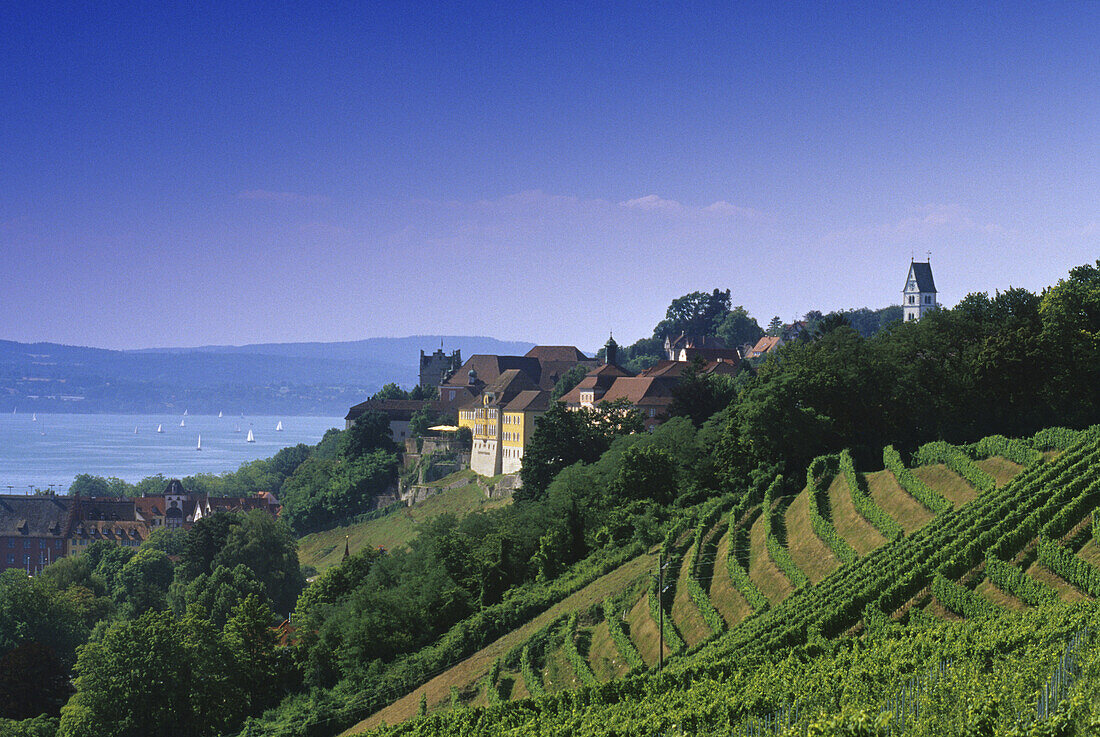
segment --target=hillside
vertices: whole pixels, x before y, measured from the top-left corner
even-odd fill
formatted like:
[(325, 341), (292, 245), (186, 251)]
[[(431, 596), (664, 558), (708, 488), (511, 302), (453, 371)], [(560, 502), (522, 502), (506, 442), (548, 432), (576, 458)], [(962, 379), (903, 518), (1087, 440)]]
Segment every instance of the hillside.
[[(765, 501), (763, 513), (752, 515), (719, 501), (699, 509), (667, 535), (661, 553), (678, 573), (665, 613), (670, 638), (700, 643), (668, 662), (669, 676), (657, 677), (647, 656), (641, 677), (629, 677), (617, 688), (594, 685), (632, 670), (624, 663), (653, 646), (653, 608), (645, 606), (647, 586), (610, 610), (571, 598), (432, 680), (428, 696), (429, 716), (378, 730), (377, 734), (494, 734), (505, 723), (517, 734), (647, 734), (679, 727), (691, 733), (727, 733), (765, 724), (807, 724), (837, 713), (893, 711), (895, 728), (960, 719), (957, 705), (983, 703), (990, 687), (982, 678), (984, 652), (997, 652), (1004, 668), (1020, 673), (1010, 689), (998, 695), (998, 707), (1037, 716), (1033, 696), (1058, 669), (1059, 655), (1071, 651), (1100, 667), (1100, 651), (1078, 633), (1100, 624), (1100, 548), (1091, 515), (1100, 500), (1100, 432), (1091, 431), (1064, 441), (1057, 456), (1017, 441), (992, 441), (996, 454), (941, 444), (921, 450), (922, 467), (895, 466), (865, 474), (853, 465), (809, 476), (807, 486), (792, 498)], [(918, 715), (907, 708), (906, 680), (928, 689), (938, 684), (950, 667), (950, 697)], [(532, 659), (544, 672), (532, 674), (551, 695), (533, 702), (511, 684), (522, 671), (520, 657), (526, 646), (542, 655)], [(352, 734), (414, 716), (419, 690), (346, 731)], [(443, 696), (452, 690), (487, 708), (454, 710)], [(1079, 685), (1100, 697), (1099, 669)], [(637, 580), (637, 559), (619, 572), (620, 581)], [(554, 696), (564, 668), (569, 668), (568, 695)], [(572, 613), (580, 617), (575, 631), (564, 631), (561, 619)], [(612, 627), (604, 611), (631, 612)], [(756, 614), (745, 617), (752, 601), (759, 601)], [(560, 620), (549, 634), (539, 628)], [(620, 658), (607, 656), (610, 641)]]
[(345, 538), (353, 553), (366, 548), (382, 547), (388, 550), (395, 550), (407, 545), (418, 533), (417, 526), (427, 520), (445, 514), (462, 517), (471, 512), (499, 507), (509, 503), (511, 499), (489, 499), (470, 471), (454, 473), (428, 485), (442, 490), (438, 493), (410, 507), (401, 507), (380, 518), (310, 534), (300, 540), (298, 552), (300, 563), (322, 571), (340, 563), (344, 550)]

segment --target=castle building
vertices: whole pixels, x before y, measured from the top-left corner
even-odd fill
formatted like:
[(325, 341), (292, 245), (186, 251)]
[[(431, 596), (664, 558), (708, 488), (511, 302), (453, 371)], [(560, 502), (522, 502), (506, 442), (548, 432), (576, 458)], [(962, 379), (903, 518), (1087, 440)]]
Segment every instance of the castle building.
[(927, 312), (938, 308), (937, 292), (929, 262), (911, 262), (903, 293), (903, 318), (905, 322), (918, 320)]
[(462, 366), (461, 351), (456, 349), (449, 357), (440, 347), (427, 356), (422, 349), (420, 352), (419, 373), (419, 386), (425, 389), (437, 387), (443, 383)]

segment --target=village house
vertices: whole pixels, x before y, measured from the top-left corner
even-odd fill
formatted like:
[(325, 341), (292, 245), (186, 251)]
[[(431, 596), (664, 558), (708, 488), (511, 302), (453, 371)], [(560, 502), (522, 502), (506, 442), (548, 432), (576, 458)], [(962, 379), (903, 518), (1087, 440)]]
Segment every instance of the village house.
[(0, 570), (15, 568), (23, 570), (30, 575), (35, 574), (50, 563), (66, 555), (66, 535), (71, 509), (71, 498), (52, 496), (0, 495)]

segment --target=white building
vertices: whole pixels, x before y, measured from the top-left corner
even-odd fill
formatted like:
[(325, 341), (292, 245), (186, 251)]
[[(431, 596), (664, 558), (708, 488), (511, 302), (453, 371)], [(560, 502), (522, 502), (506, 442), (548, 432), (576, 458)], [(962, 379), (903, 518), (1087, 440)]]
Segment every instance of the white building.
[(911, 262), (905, 286), (903, 290), (903, 320), (907, 322), (918, 320), (927, 312), (938, 308), (937, 294), (929, 262)]

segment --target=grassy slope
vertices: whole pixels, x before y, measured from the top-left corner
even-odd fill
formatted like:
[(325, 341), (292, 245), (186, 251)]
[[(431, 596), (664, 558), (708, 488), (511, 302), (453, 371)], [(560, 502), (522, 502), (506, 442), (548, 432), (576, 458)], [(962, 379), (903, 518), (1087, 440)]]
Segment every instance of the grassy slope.
[(809, 579), (812, 584), (816, 584), (839, 566), (840, 562), (833, 552), (815, 533), (811, 525), (809, 513), (809, 493), (804, 489), (787, 508), (786, 515), (787, 546), (793, 560), (798, 567)]
[(1027, 608), (1027, 604), (1015, 596), (1000, 589), (987, 579), (985, 579), (976, 587), (975, 592), (987, 600), (1003, 608), (1019, 611)]
[(749, 540), (749, 565), (748, 572), (750, 577), (764, 596), (773, 606), (781, 602), (795, 590), (792, 583), (777, 565), (773, 562), (766, 549), (763, 519), (761, 515), (754, 523), (750, 531)]
[(684, 558), (677, 582), (674, 600), (671, 609), (673, 621), (689, 648), (711, 637), (713, 633), (702, 617), (689, 592), (688, 581), (691, 572), (694, 556), (693, 551), (690, 547)]
[(845, 475), (841, 473), (836, 476), (828, 490), (828, 496), (832, 511), (834, 525), (839, 533), (860, 556), (867, 554), (885, 543), (886, 539), (868, 522), (858, 513), (853, 503)]
[(1100, 567), (1100, 547), (1095, 539), (1089, 539), (1086, 543), (1077, 553), (1078, 556), (1095, 566)]
[(920, 528), (934, 517), (933, 513), (902, 489), (890, 471), (880, 471), (865, 474), (869, 492), (874, 501), (896, 521), (897, 521), (907, 535)]
[(591, 640), (588, 653), (588, 658), (591, 668), (598, 679), (603, 682), (619, 678), (629, 672), (630, 668), (620, 653), (610, 636), (606, 621), (602, 621), (592, 629)]
[(974, 462), (977, 466), (993, 477), (998, 488), (1002, 488), (1024, 469), (1022, 466), (1002, 457), (992, 457), (987, 459)]
[(504, 656), (511, 648), (522, 643), (561, 614), (586, 609), (627, 588), (640, 577), (648, 574), (656, 562), (655, 554), (644, 554), (600, 578), (451, 668), (432, 679), (411, 693), (348, 729), (344, 734), (353, 734), (378, 726), (381, 721), (393, 724), (415, 716), (422, 693), (426, 694), (429, 706), (449, 701), (450, 686), (456, 686), (460, 691), (486, 674), (496, 658)]
[(1027, 574), (1046, 584), (1057, 591), (1060, 599), (1071, 603), (1086, 600), (1087, 596), (1071, 584), (1037, 562), (1035, 562), (1027, 569)]
[(956, 508), (960, 507), (977, 497), (976, 490), (961, 477), (942, 464), (924, 466), (914, 467), (911, 472), (927, 485), (955, 504)]
[(716, 558), (709, 593), (712, 603), (724, 619), (729, 627), (734, 627), (752, 613), (752, 608), (742, 594), (734, 587), (728, 571), (727, 562), (727, 557), (730, 551), (729, 547), (730, 535), (728, 529), (718, 542)]
[(345, 535), (348, 536), (350, 548), (353, 553), (364, 548), (381, 546), (391, 551), (405, 546), (417, 535), (417, 525), (428, 519), (449, 513), (460, 517), (473, 512), (510, 504), (510, 499), (488, 499), (480, 487), (471, 483), (460, 487), (445, 490), (411, 507), (399, 510), (379, 519), (311, 534), (299, 540), (299, 559), (302, 565), (311, 565), (321, 571), (339, 563), (343, 555)]
[[(628, 634), (646, 665), (650, 667), (655, 666), (658, 661), (659, 634), (657, 624), (650, 615), (649, 611), (647, 594), (643, 590), (627, 614), (626, 624), (628, 629)], [(672, 653), (665, 645), (665, 658)]]

